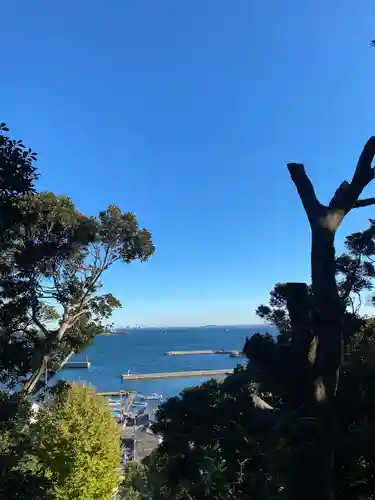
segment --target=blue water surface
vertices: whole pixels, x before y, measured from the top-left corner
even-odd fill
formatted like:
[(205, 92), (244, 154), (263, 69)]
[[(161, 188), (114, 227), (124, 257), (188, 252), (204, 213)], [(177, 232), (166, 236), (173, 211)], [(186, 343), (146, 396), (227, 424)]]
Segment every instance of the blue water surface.
[(246, 338), (258, 331), (271, 330), (266, 327), (214, 327), (210, 328), (142, 329), (125, 330), (128, 333), (114, 333), (113, 335), (97, 337), (91, 346), (73, 360), (84, 359), (86, 355), (91, 362), (91, 369), (64, 370), (56, 378), (73, 381), (85, 381), (91, 384), (99, 391), (116, 391), (122, 389), (133, 389), (144, 394), (150, 394), (154, 392), (160, 392), (166, 397), (177, 395), (186, 387), (200, 384), (205, 381), (208, 377), (198, 378), (161, 379), (122, 382), (120, 374), (130, 371), (134, 373), (145, 373), (234, 368), (239, 364), (247, 361), (242, 358), (232, 358), (227, 355), (207, 355), (165, 356), (166, 351), (186, 350), (221, 349), (242, 349)]

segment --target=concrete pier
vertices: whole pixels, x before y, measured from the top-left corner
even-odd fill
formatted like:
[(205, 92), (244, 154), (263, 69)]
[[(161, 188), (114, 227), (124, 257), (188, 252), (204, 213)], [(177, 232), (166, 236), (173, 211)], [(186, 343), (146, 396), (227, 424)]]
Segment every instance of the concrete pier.
[(132, 374), (122, 374), (121, 376), (123, 380), (140, 380), (155, 379), (178, 378), (203, 377), (213, 377), (221, 375), (227, 375), (233, 373), (234, 369), (220, 369), (216, 370), (199, 370), (193, 371), (171, 372), (152, 373)]
[(215, 349), (217, 350), (197, 350), (175, 351), (169, 351), (165, 353), (168, 356), (172, 356), (193, 355), (199, 355), (220, 354), (228, 354), (236, 357), (241, 355), (241, 351), (237, 350), (236, 350)]
[(128, 396), (128, 398), (126, 401), (124, 408), (125, 411), (129, 411), (129, 410), (133, 403), (136, 397), (137, 393), (136, 391), (132, 391)]
[(62, 368), (65, 369), (88, 369), (91, 367), (91, 363), (86, 356), (86, 359), (83, 361), (67, 361), (63, 364)]
[(112, 391), (98, 392), (98, 395), (105, 397), (118, 397), (123, 396), (127, 397), (133, 391), (121, 390), (119, 391)]

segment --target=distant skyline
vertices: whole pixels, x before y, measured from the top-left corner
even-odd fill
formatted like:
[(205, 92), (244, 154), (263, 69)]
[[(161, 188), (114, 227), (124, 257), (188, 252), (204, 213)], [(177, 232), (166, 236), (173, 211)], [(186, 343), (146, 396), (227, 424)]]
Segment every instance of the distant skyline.
[[(309, 280), (309, 226), (285, 165), (291, 161), (304, 162), (321, 200), (326, 201), (342, 180), (350, 178), (363, 143), (375, 132), (374, 116), (375, 52), (368, 44), (375, 36), (375, 4), (369, 0), (326, 2), (322, 0), (250, 0), (131, 1), (67, 0), (63, 2), (19, 0), (2, 4), (3, 27), (2, 77), (0, 83), (2, 99), (1, 120), (8, 123), (12, 134), (39, 153), (40, 189), (71, 196), (79, 209), (92, 216), (111, 203), (133, 212), (153, 234), (157, 254), (146, 264), (118, 265), (104, 276), (105, 292), (111, 291), (124, 305), (111, 320), (117, 325), (136, 324), (153, 325), (260, 324), (255, 314), (257, 306), (268, 301), (268, 295), (276, 282)], [(347, 233), (365, 228), (374, 213), (372, 208), (352, 212), (338, 234), (339, 251)]]
[(141, 329), (168, 329), (191, 328), (238, 328), (238, 329), (255, 327), (264, 328), (271, 326), (266, 324), (260, 320), (260, 322), (255, 324), (223, 324), (201, 325), (196, 325), (192, 327), (191, 325), (141, 325), (137, 324), (131, 325), (114, 325), (114, 330)]

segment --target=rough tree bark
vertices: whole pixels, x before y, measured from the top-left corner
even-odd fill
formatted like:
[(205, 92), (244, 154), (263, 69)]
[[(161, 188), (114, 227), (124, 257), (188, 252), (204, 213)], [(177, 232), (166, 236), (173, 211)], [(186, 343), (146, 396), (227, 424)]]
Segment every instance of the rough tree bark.
[(287, 304), (292, 330), (290, 355), (289, 360), (289, 368), (292, 382), (288, 388), (289, 399), (288, 404), (294, 409), (307, 404), (311, 399), (312, 366), (313, 362), (311, 354), (315, 354), (314, 345), (314, 335), (312, 327), (312, 323), (311, 298), (309, 294), (307, 285), (304, 283), (287, 283), (284, 288), (284, 292)]
[[(288, 170), (296, 187), (310, 224), (312, 237), (311, 258), (312, 295), (310, 311), (306, 306), (300, 314), (290, 308), (292, 328), (301, 330), (302, 346), (296, 354), (304, 357), (306, 362), (312, 364), (312, 377), (301, 377), (305, 384), (304, 390), (306, 397), (300, 399), (308, 408), (311, 416), (318, 419), (318, 424), (322, 432), (316, 451), (302, 463), (298, 464), (300, 480), (296, 483), (295, 500), (334, 500), (333, 476), (334, 470), (335, 399), (342, 357), (343, 320), (345, 311), (343, 302), (339, 296), (335, 275), (335, 235), (342, 221), (352, 209), (375, 204), (375, 198), (362, 200), (358, 199), (364, 188), (374, 179), (374, 169), (371, 164), (375, 154), (375, 137), (371, 137), (365, 145), (361, 154), (351, 182), (344, 181), (336, 191), (327, 207), (320, 203), (302, 164), (288, 163)], [(289, 291), (298, 290), (306, 297), (306, 291), (301, 290), (301, 284), (289, 284)]]

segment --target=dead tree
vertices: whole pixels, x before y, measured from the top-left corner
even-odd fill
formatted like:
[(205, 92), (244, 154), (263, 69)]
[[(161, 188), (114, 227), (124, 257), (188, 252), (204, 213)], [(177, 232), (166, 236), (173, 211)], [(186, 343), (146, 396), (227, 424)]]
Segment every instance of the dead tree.
[[(299, 329), (304, 339), (301, 343), (300, 351), (296, 351), (296, 355), (304, 356), (306, 364), (310, 364), (312, 377), (302, 377), (305, 384), (303, 390), (306, 395), (304, 402), (312, 417), (317, 419), (322, 431), (322, 438), (319, 442), (318, 451), (303, 464), (299, 464), (301, 481), (295, 492), (295, 499), (334, 500), (333, 483), (334, 461), (335, 399), (342, 359), (343, 327), (345, 307), (339, 296), (336, 280), (335, 247), (335, 235), (343, 219), (352, 209), (375, 204), (375, 198), (360, 199), (361, 192), (374, 178), (374, 169), (371, 164), (375, 154), (375, 137), (371, 137), (364, 146), (351, 181), (341, 183), (327, 206), (320, 203), (302, 164), (289, 163), (288, 169), (299, 195), (310, 224), (312, 237), (311, 256), (312, 299), (310, 309), (305, 308), (305, 318), (301, 317), (302, 311), (290, 311), (291, 315), (292, 329)], [(291, 293), (302, 284), (289, 284)], [(302, 295), (307, 293), (300, 289)]]

